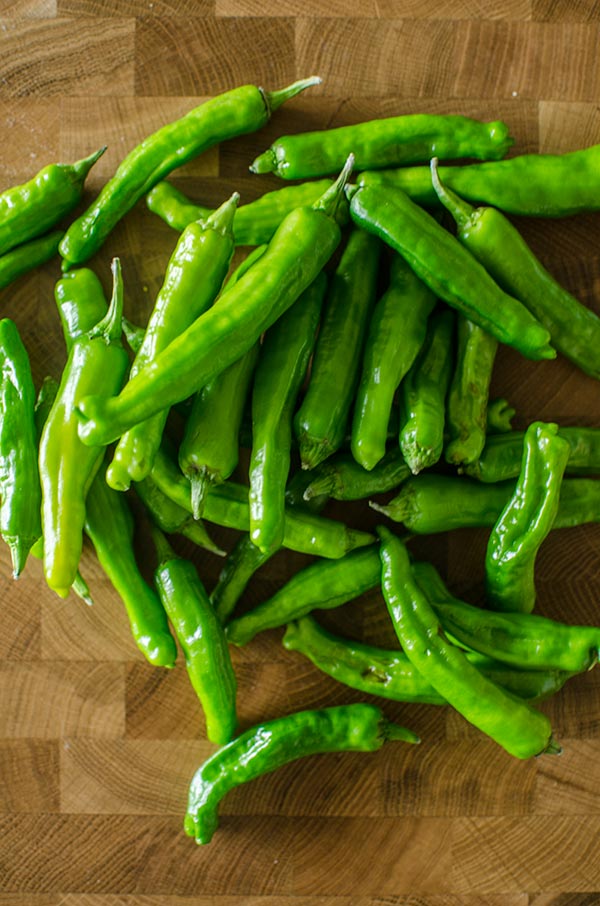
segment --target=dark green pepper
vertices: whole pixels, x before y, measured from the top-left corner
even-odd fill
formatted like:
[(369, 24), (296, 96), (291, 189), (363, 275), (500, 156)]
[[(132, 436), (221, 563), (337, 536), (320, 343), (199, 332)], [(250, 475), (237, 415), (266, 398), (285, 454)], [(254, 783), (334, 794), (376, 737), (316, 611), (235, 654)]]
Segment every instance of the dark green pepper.
[(5, 287), (21, 276), (51, 259), (57, 253), (59, 244), (65, 231), (58, 230), (36, 238), (14, 248), (0, 256), (0, 289)]
[(357, 500), (364, 499), (374, 494), (380, 494), (394, 490), (413, 474), (397, 446), (396, 446), (391, 448), (372, 470), (368, 471), (358, 464), (351, 455), (343, 453), (330, 458), (312, 471), (305, 473), (309, 482), (304, 492), (304, 499), (310, 501), (325, 494), (336, 500)]
[[(520, 470), (523, 450), (524, 432), (511, 431), (503, 434), (489, 436), (479, 459), (465, 469), (466, 474), (482, 482), (494, 483), (516, 477)], [(558, 435), (569, 443), (570, 450), (565, 473), (572, 475), (600, 475), (600, 429), (580, 427), (559, 427)]]
[(202, 521), (194, 519), (191, 514), (169, 498), (161, 491), (150, 476), (142, 481), (135, 483), (135, 489), (138, 496), (143, 503), (153, 523), (162, 531), (168, 534), (180, 534), (192, 541), (196, 545), (220, 556), (225, 556), (225, 552), (211, 539)]

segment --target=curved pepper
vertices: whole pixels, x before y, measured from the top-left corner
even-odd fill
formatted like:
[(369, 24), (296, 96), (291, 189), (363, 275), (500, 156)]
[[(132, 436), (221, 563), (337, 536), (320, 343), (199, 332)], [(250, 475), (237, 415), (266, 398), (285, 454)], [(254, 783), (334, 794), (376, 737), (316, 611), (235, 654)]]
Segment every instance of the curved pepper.
[(58, 246), (65, 231), (58, 230), (36, 238), (22, 244), (0, 256), (0, 289), (5, 287), (21, 276), (51, 259), (58, 252)]
[(303, 495), (305, 500), (309, 502), (323, 495), (327, 495), (336, 500), (362, 500), (373, 494), (385, 493), (397, 489), (412, 473), (398, 447), (392, 447), (372, 470), (368, 471), (358, 464), (352, 455), (343, 453), (330, 458), (315, 469), (305, 474), (308, 482)]
[(414, 733), (386, 720), (378, 707), (367, 704), (350, 704), (325, 709), (299, 712), (253, 727), (219, 750), (198, 769), (191, 782), (184, 828), (188, 835), (194, 837), (199, 844), (209, 843), (218, 825), (218, 809), (220, 801), (233, 788), (305, 756), (334, 751), (377, 751), (388, 739), (418, 744), (419, 739)]

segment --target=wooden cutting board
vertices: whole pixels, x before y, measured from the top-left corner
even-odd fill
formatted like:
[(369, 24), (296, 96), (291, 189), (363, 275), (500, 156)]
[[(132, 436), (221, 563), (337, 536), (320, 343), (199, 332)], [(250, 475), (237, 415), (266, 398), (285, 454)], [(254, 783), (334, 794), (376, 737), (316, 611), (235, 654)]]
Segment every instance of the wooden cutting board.
[[(221, 826), (210, 847), (197, 847), (181, 831), (188, 784), (195, 767), (212, 751), (181, 661), (171, 673), (149, 667), (137, 653), (120, 603), (87, 548), (82, 565), (96, 604), (59, 600), (43, 586), (40, 566), (33, 562), (15, 585), (3, 547), (1, 576), (0, 691), (0, 905), (5, 906), (335, 906), (592, 906), (600, 901), (600, 671), (577, 677), (544, 706), (564, 747), (563, 755), (518, 763), (449, 710), (430, 706), (386, 705), (386, 712), (423, 736), (419, 748), (393, 744), (375, 755), (339, 755), (308, 759), (232, 793), (223, 804)], [(109, 148), (89, 178), (88, 199), (141, 138), (213, 94), (249, 81), (272, 89), (317, 72), (324, 84), (287, 105), (261, 133), (214, 149), (173, 175), (176, 183), (199, 201), (216, 204), (237, 188), (245, 202), (276, 186), (275, 179), (250, 177), (246, 166), (280, 134), (407, 112), (461, 113), (509, 122), (517, 152), (563, 152), (600, 141), (600, 6), (590, 0), (463, 0), (454, 4), (434, 0), (303, 0), (153, 0), (0, 0), (0, 189), (25, 180), (49, 161), (78, 159), (106, 142)], [(282, 649), (278, 631), (234, 652), (242, 727), (295, 710), (362, 699)], [(566, 424), (600, 425), (599, 387), (561, 359), (534, 365), (503, 348), (498, 358), (493, 390), (516, 406), (518, 427), (540, 418)], [(538, 560), (539, 612), (575, 623), (599, 622), (600, 527), (554, 532)], [(112, 254), (122, 259), (129, 317), (140, 320), (148, 315), (176, 236), (140, 203), (113, 234), (92, 263), (107, 289)], [(600, 313), (600, 214), (554, 222), (518, 221), (528, 242), (562, 283)], [(52, 295), (60, 264), (55, 261), (0, 293), (3, 314), (16, 319), (30, 353), (36, 382), (60, 371), (65, 357)], [(473, 602), (481, 601), (486, 533), (465, 531), (419, 541), (414, 550), (436, 563), (456, 593)], [(348, 633), (389, 643), (391, 632), (379, 593), (328, 618)], [(245, 599), (248, 606), (268, 596), (305, 560), (281, 553), (254, 580)], [(178, 542), (178, 550), (193, 558), (209, 589), (221, 569), (219, 559)], [(374, 514), (360, 503), (331, 511), (357, 526), (374, 526)], [(140, 536), (140, 557), (149, 576), (153, 552)], [(235, 533), (216, 534), (230, 548)]]

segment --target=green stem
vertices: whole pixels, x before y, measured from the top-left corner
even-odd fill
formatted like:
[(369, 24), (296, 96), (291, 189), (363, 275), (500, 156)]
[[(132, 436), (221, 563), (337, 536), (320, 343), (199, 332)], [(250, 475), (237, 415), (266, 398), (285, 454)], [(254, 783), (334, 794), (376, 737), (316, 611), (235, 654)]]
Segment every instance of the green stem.
[(320, 210), (331, 217), (335, 217), (338, 205), (343, 195), (344, 190), (352, 172), (354, 165), (354, 155), (350, 153), (344, 166), (338, 177), (335, 181), (312, 206), (316, 210)]
[(430, 163), (432, 184), (440, 202), (447, 209), (454, 219), (461, 230), (466, 229), (469, 225), (476, 209), (463, 200), (451, 190), (443, 185), (440, 179), (438, 171), (438, 158), (433, 158)]
[(156, 550), (158, 560), (159, 568), (166, 563), (178, 558), (163, 532), (151, 521), (150, 528), (151, 534)]
[(264, 92), (264, 96), (268, 107), (271, 113), (276, 110), (288, 100), (296, 96), (307, 88), (312, 87), (321, 83), (322, 79), (317, 76), (312, 76), (305, 79), (299, 80), (284, 88), (271, 92)]
[(112, 259), (111, 267), (113, 278), (113, 289), (110, 304), (106, 314), (88, 334), (89, 338), (103, 337), (107, 343), (118, 340), (122, 331), (123, 309), (123, 301), (124, 297), (121, 267), (119, 258), (116, 257)]
[(198, 221), (201, 226), (205, 229), (211, 229), (223, 236), (233, 238), (233, 221), (240, 198), (239, 194), (236, 190), (219, 208), (214, 211), (205, 219)]
[(77, 178), (83, 181), (97, 160), (103, 155), (107, 148), (107, 146), (105, 145), (87, 157), (76, 162), (71, 166)]

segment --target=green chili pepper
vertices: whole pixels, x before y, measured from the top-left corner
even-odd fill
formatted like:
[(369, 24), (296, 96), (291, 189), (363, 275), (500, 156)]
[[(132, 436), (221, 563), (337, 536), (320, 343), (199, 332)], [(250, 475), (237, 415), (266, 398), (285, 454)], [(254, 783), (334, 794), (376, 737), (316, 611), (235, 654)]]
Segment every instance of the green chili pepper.
[(254, 382), (252, 397), (253, 442), (249, 470), (250, 538), (265, 553), (273, 553), (282, 546), (285, 528), (285, 490), (290, 468), (293, 413), (314, 345), (327, 283), (325, 275), (321, 273), (296, 302), (268, 331), (263, 344)]
[(102, 286), (97, 276), (91, 269), (81, 268), (63, 275), (55, 285), (54, 294), (67, 350), (69, 353), (75, 340), (91, 330), (93, 326), (105, 316), (107, 311), (107, 304)]
[(291, 577), (286, 584), (270, 598), (228, 624), (226, 630), (228, 640), (237, 645), (245, 645), (261, 632), (282, 626), (291, 621), (302, 617), (316, 609), (334, 609), (379, 585), (381, 567), (377, 550), (375, 546), (352, 552), (337, 560), (319, 560), (306, 567)]
[(18, 578), (24, 567), (31, 547), (42, 535), (40, 513), (41, 495), (37, 456), (37, 436), (34, 415), (36, 397), (28, 354), (23, 344), (16, 326), (12, 320), (4, 318), (0, 322), (0, 534), (10, 548), (14, 579)]
[(378, 268), (381, 246), (377, 239), (360, 230), (353, 230), (329, 286), (323, 319), (316, 345), (308, 389), (294, 420), (294, 429), (298, 442), (303, 468), (313, 468), (342, 446), (360, 371), (360, 363), (367, 325), (376, 295)]
[(506, 433), (512, 431), (512, 420), (517, 412), (506, 399), (500, 398), (488, 402), (486, 417), (486, 430), (489, 435)]
[(285, 136), (278, 139), (270, 148), (255, 159), (250, 168), (255, 173), (274, 173), (286, 179), (298, 179), (327, 175), (337, 172), (350, 152), (355, 155), (357, 169), (391, 167), (428, 160), (434, 152), (443, 159), (470, 158), (495, 160), (504, 156), (513, 143), (506, 125), (499, 121), (484, 123), (464, 116), (448, 115), (416, 114), (380, 119), (348, 126)]
[(157, 486), (150, 476), (142, 481), (135, 483), (135, 489), (138, 496), (143, 503), (153, 523), (166, 534), (180, 534), (187, 538), (197, 545), (219, 556), (225, 556), (225, 552), (211, 539), (202, 521), (194, 519), (189, 513), (165, 495)]
[[(37, 443), (39, 443), (43, 428), (58, 392), (59, 384), (52, 376), (45, 376), (37, 396), (34, 413), (34, 418)], [(89, 606), (94, 604), (87, 582), (78, 571), (70, 589)], [(42, 560), (44, 551), (43, 538), (41, 535), (30, 550), (30, 554), (37, 559)]]
[(321, 495), (326, 494), (336, 500), (362, 500), (373, 494), (385, 493), (394, 490), (408, 478), (412, 473), (399, 449), (396, 447), (389, 450), (372, 470), (368, 471), (360, 466), (351, 455), (343, 453), (329, 459), (312, 472), (305, 473), (309, 479), (309, 483), (304, 492), (305, 500), (310, 501)]
[[(220, 289), (229, 267), (234, 248), (233, 244), (232, 223), (239, 196), (236, 192), (216, 212), (203, 223), (197, 222), (190, 224), (182, 234), (168, 264), (162, 286), (159, 292), (140, 347), (130, 371), (130, 380), (148, 365), (202, 314), (210, 308)], [(117, 445), (107, 476), (108, 483), (116, 490), (126, 490), (130, 485), (131, 480), (140, 481), (150, 473), (156, 452), (159, 448), (169, 409), (165, 408), (151, 418), (134, 426), (123, 435)]]
[(257, 130), (269, 120), (271, 114), (287, 100), (321, 80), (308, 78), (275, 92), (267, 92), (248, 84), (214, 97), (146, 138), (123, 159), (115, 173), (86, 212), (70, 226), (61, 244), (60, 250), (67, 267), (84, 262), (97, 251), (113, 228), (137, 201), (172, 171), (216, 144), (231, 138)]
[(452, 342), (454, 330), (454, 318), (451, 311), (442, 310), (430, 318), (425, 342), (419, 355), (402, 382), (400, 392), (400, 423), (399, 444), (404, 458), (414, 475), (439, 461), (443, 450), (446, 409), (446, 397), (450, 380), (453, 358)]
[[(370, 533), (350, 529), (340, 522), (287, 508), (283, 546), (296, 551), (334, 559), (344, 556), (348, 551), (373, 543), (374, 539)], [(211, 490), (205, 501), (204, 517), (209, 522), (243, 531), (249, 531), (250, 516), (247, 487), (229, 481)], [(167, 456), (159, 450), (153, 470), (152, 476), (159, 488), (171, 499), (190, 512), (189, 483)]]
[[(327, 631), (309, 615), (287, 625), (282, 642), (286, 650), (297, 651), (305, 656), (319, 669), (339, 682), (358, 691), (396, 701), (428, 703), (438, 705), (447, 704), (446, 699), (429, 684), (415, 668), (405, 653), (399, 650), (387, 650), (344, 638)], [(510, 668), (500, 662), (473, 652), (466, 652), (467, 660), (481, 670), (484, 675), (507, 690), (527, 700), (541, 700), (555, 694), (572, 674), (551, 668), (542, 670)], [(446, 628), (442, 613), (439, 617)]]
[(55, 402), (43, 430), (40, 442), (39, 462), (42, 491), (42, 525), (44, 541), (44, 570), (47, 584), (61, 596), (66, 596), (76, 574), (82, 548), (82, 531), (85, 519), (85, 496), (102, 460), (102, 448), (84, 446), (78, 438), (75, 408), (82, 395), (92, 390), (110, 394), (118, 391), (124, 379), (128, 363), (127, 354), (120, 341), (123, 291), (119, 259), (113, 259), (114, 290), (109, 311), (88, 333), (79, 336), (73, 343)]
[(572, 626), (533, 614), (492, 612), (460, 601), (449, 592), (435, 568), (430, 563), (418, 562), (413, 564), (414, 577), (436, 611), (445, 631), (460, 643), (475, 651), (518, 668), (536, 671), (554, 670), (572, 674), (580, 673), (592, 668), (597, 663), (600, 643), (600, 627)]
[(449, 189), (445, 188), (438, 176), (435, 157), (431, 165), (433, 186), (440, 200), (456, 221), (458, 239), (486, 269), (502, 288), (523, 303), (539, 322), (548, 330), (554, 347), (587, 374), (600, 379), (600, 318), (559, 285), (535, 256), (518, 231), (502, 213), (491, 207), (474, 208)]
[[(445, 185), (470, 201), (492, 205), (510, 214), (525, 215), (537, 217), (563, 217), (586, 211), (594, 211), (600, 209), (600, 144), (562, 155), (536, 154), (517, 156), (508, 160), (463, 166), (440, 167), (439, 174)], [(432, 185), (429, 168), (424, 166), (377, 172), (361, 173), (358, 184), (373, 186), (384, 184), (405, 191), (417, 204), (434, 205), (439, 203)]]
[[(236, 212), (233, 227), (235, 243), (242, 246), (258, 246), (269, 242), (282, 220), (295, 208), (310, 205), (316, 201), (327, 189), (331, 184), (331, 180), (325, 179), (287, 187), (266, 193), (254, 201), (239, 207)], [(149, 209), (160, 217), (172, 228), (181, 231), (192, 221), (204, 219), (212, 213), (211, 209), (193, 204), (184, 194), (167, 182), (161, 182), (154, 187), (146, 197), (146, 202)]]
[(382, 591), (400, 644), (413, 665), (440, 694), (470, 722), (492, 738), (508, 752), (518, 758), (524, 759), (547, 752), (554, 753), (561, 751), (553, 739), (549, 719), (518, 697), (509, 693), (491, 681), (467, 659), (463, 651), (448, 641), (433, 609), (413, 577), (407, 551), (401, 541), (385, 528), (381, 528)]
[(358, 225), (380, 237), (405, 258), (413, 269), (435, 294), (503, 343), (513, 346), (528, 358), (537, 359), (554, 358), (556, 354), (549, 343), (550, 335), (521, 303), (501, 290), (479, 262), (429, 214), (409, 199), (405, 193), (384, 186), (362, 187), (350, 186), (347, 194), (351, 197), (350, 213), (352, 218)]
[(495, 338), (467, 319), (459, 316), (457, 326), (457, 348), (456, 361), (447, 398), (446, 423), (449, 437), (445, 450), (445, 459), (449, 464), (464, 465), (477, 460), (485, 444), (487, 424), (487, 408), (491, 378), (498, 345)]
[(256, 343), (244, 356), (218, 375), (196, 394), (191, 412), (186, 422), (185, 432), (179, 452), (179, 464), (191, 487), (191, 506), (195, 519), (201, 518), (205, 496), (211, 486), (220, 484), (231, 476), (239, 462), (239, 430), (250, 385), (259, 355), (260, 344)]
[(283, 221), (266, 250), (245, 275), (190, 327), (138, 373), (116, 399), (89, 398), (78, 407), (82, 418), (80, 433), (86, 443), (108, 443), (138, 422), (192, 394), (244, 354), (258, 339), (296, 300), (322, 269), (339, 243), (341, 232), (334, 215), (343, 197), (343, 189), (352, 167), (351, 158), (338, 180), (312, 207), (298, 208)]
[(0, 255), (47, 232), (77, 205), (82, 196), (84, 182), (91, 168), (106, 149), (103, 147), (88, 157), (73, 164), (50, 164), (38, 172), (34, 178), (24, 184), (12, 187), (0, 194)]
[(364, 469), (371, 470), (385, 456), (386, 436), (396, 390), (413, 363), (425, 341), (427, 320), (435, 304), (435, 297), (400, 256), (394, 255), (391, 265), (389, 287), (375, 307), (371, 319), (364, 351), (361, 377), (354, 405), (351, 448), (355, 459)]
[(125, 496), (109, 487), (105, 479), (105, 468), (101, 468), (94, 478), (85, 502), (85, 532), (92, 541), (99, 563), (124, 604), (136, 645), (148, 662), (156, 666), (173, 668), (177, 655), (176, 644), (170, 632), (163, 606), (155, 593), (143, 579), (136, 561), (133, 544), (134, 527), (131, 513)]
[[(428, 474), (407, 481), (402, 487), (399, 494), (385, 506), (370, 502), (370, 506), (396, 522), (400, 522), (410, 531), (416, 534), (431, 534), (466, 527), (493, 527), (514, 491), (515, 481), (507, 481), (494, 484), (483, 484), (464, 478)], [(592, 479), (575, 478), (562, 480), (558, 513), (553, 528), (566, 528), (600, 520), (600, 482)]]
[(325, 709), (299, 712), (253, 727), (219, 750), (199, 768), (191, 782), (184, 828), (187, 834), (194, 837), (199, 844), (209, 843), (218, 825), (218, 806), (223, 797), (233, 788), (305, 756), (334, 751), (377, 751), (388, 739), (418, 744), (419, 739), (414, 733), (386, 720), (379, 708), (369, 704), (350, 704)]
[(205, 716), (207, 737), (213, 744), (222, 745), (232, 740), (237, 725), (236, 702), (236, 680), (223, 630), (193, 564), (189, 561), (176, 556), (163, 534), (155, 527), (153, 535), (159, 561), (154, 580), (164, 606), (184, 653), (188, 676), (201, 704)]
[[(469, 465), (465, 470), (468, 475), (484, 483), (494, 483), (516, 477), (520, 470), (523, 450), (524, 432), (511, 431), (504, 434), (489, 436), (485, 446), (477, 462)], [(558, 432), (559, 436), (568, 442), (570, 450), (566, 468), (567, 475), (600, 475), (600, 429), (580, 427), (559, 427)]]
[(21, 276), (51, 259), (58, 252), (58, 246), (65, 231), (58, 230), (31, 240), (19, 246), (0, 256), (0, 289), (8, 285)]
[(534, 422), (525, 432), (521, 471), (513, 495), (504, 508), (490, 535), (485, 560), (486, 594), (494, 610), (529, 612), (533, 609), (536, 597), (534, 577), (535, 559), (540, 546), (552, 529), (558, 510), (562, 480), (570, 450), (568, 442), (559, 436), (557, 425)]

